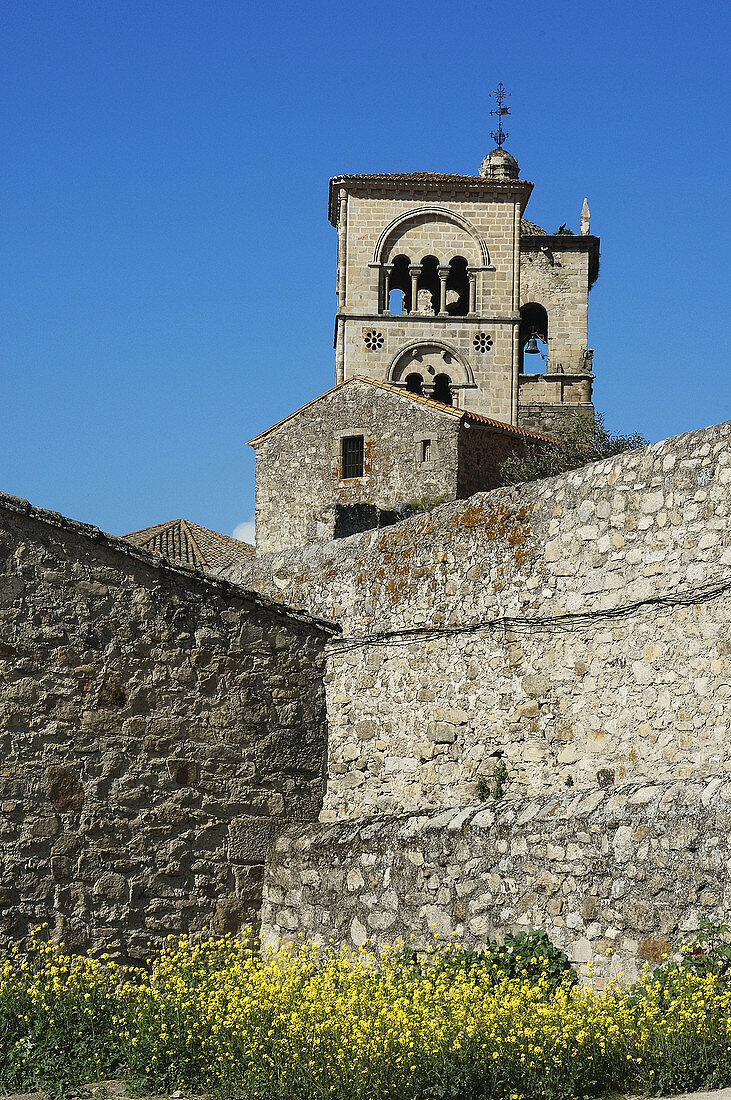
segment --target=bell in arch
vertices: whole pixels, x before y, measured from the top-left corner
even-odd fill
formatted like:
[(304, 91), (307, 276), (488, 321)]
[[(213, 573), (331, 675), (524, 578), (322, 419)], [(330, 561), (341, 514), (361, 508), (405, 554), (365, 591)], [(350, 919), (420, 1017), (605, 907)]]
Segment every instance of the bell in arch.
[(540, 350), (538, 346), (536, 336), (534, 335), (529, 338), (529, 339), (524, 348), (524, 354), (540, 354)]

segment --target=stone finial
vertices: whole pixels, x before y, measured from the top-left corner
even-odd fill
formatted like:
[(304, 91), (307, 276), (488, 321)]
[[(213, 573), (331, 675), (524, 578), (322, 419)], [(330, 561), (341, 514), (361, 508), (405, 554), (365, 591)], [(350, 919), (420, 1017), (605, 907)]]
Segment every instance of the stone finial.
[(580, 235), (590, 235), (590, 212), (587, 199), (585, 196), (581, 212)]

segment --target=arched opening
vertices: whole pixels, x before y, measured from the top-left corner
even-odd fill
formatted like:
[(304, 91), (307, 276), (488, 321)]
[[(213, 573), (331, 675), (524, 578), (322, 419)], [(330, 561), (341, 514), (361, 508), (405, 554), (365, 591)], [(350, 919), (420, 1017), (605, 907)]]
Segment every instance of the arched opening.
[(453, 405), (453, 398), (451, 388), (451, 379), (449, 375), (441, 373), (435, 376), (432, 394), (432, 399), (446, 405)]
[(375, 244), (372, 260), (374, 264), (392, 263), (394, 254), (404, 249), (413, 253), (416, 249), (411, 247), (411, 241), (426, 239), (423, 228), (428, 225), (430, 233), (435, 227), (448, 234), (454, 244), (448, 251), (456, 251), (465, 256), (476, 266), (490, 267), (491, 261), (486, 243), (479, 235), (474, 225), (465, 217), (445, 207), (429, 205), (407, 211), (399, 215), (384, 228)]
[(393, 262), (393, 269), (390, 276), (389, 287), (389, 311), (393, 314), (398, 315), (402, 313), (411, 311), (411, 278), (409, 274), (410, 258), (404, 255), (398, 255)]
[(455, 391), (462, 387), (474, 385), (474, 377), (468, 364), (458, 350), (442, 342), (424, 340), (411, 343), (400, 349), (393, 358), (387, 374), (387, 381), (405, 386), (407, 376), (411, 373), (418, 373), (424, 379), (425, 395), (430, 397), (433, 381), (437, 375), (446, 372)]
[(469, 311), (469, 280), (467, 272), (467, 261), (464, 257), (458, 256), (452, 259), (449, 264), (449, 273), (446, 285), (447, 294), (446, 303), (446, 312), (453, 316), (466, 316)]
[(437, 257), (431, 255), (421, 258), (421, 272), (418, 279), (417, 288), (417, 294), (418, 300), (416, 309), (418, 313), (438, 314), (440, 304), (440, 282), (438, 273), (439, 263)]
[(399, 289), (391, 289), (389, 293), (388, 306), (389, 313), (392, 315), (401, 315), (404, 310), (404, 299), (405, 295), (403, 290)]
[(424, 380), (422, 374), (415, 372), (407, 374), (405, 381), (407, 391), (421, 395), (423, 395), (423, 390)]
[[(529, 303), (520, 308), (520, 328), (519, 333), (520, 355), (520, 373), (539, 373), (545, 371), (547, 360), (549, 327), (547, 310), (538, 303)], [(527, 343), (534, 338), (539, 354), (527, 353), (527, 358), (525, 350)]]

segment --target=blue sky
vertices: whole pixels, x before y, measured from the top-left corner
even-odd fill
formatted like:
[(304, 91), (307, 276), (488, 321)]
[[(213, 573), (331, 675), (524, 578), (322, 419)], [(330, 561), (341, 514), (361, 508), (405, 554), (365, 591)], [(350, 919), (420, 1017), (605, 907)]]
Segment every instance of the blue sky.
[(595, 350), (595, 400), (613, 429), (638, 430), (651, 440), (731, 418), (728, 315), (728, 6), (713, 2), (537, 2), (508, 5), (474, 0), (296, 4), (168, 0), (6, 0), (0, 8), (0, 87), (3, 101), (0, 188), (0, 488), (117, 534), (181, 515), (228, 534), (253, 513), (253, 453), (244, 441), (332, 384), (335, 232), (327, 223), (327, 179), (342, 172), (434, 170), (473, 173), (492, 144), (489, 93), (500, 80), (511, 90), (508, 147), (535, 188), (526, 215), (551, 231), (564, 222), (577, 231), (582, 197), (589, 196), (593, 231), (602, 237), (602, 272), (590, 298), (590, 344)]

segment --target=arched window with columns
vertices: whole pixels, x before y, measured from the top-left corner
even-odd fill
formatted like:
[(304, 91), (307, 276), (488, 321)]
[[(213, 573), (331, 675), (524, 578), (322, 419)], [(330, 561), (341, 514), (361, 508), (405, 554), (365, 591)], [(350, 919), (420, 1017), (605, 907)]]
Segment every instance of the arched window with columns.
[(444, 208), (424, 207), (400, 215), (385, 228), (375, 245), (372, 266), (378, 269), (378, 310), (395, 313), (398, 307), (391, 293), (399, 289), (403, 313), (463, 316), (476, 312), (479, 272), (493, 269), (486, 244), (467, 219), (455, 212)]
[(386, 307), (393, 314), (407, 313), (411, 311), (412, 295), (412, 281), (409, 272), (411, 264), (409, 257), (405, 255), (397, 255), (391, 265), (388, 265), (386, 290)]
[(424, 380), (422, 374), (415, 372), (410, 372), (405, 379), (405, 387), (407, 391), (421, 395), (423, 395), (424, 389)]

